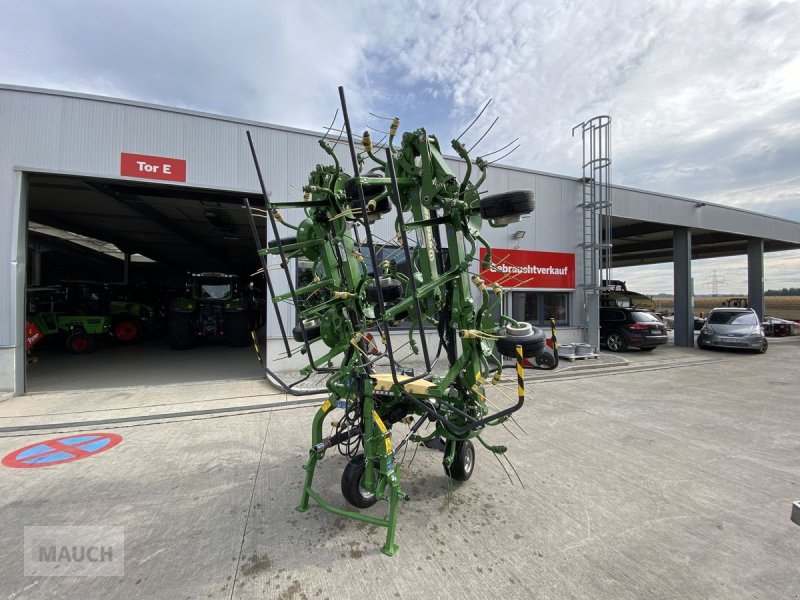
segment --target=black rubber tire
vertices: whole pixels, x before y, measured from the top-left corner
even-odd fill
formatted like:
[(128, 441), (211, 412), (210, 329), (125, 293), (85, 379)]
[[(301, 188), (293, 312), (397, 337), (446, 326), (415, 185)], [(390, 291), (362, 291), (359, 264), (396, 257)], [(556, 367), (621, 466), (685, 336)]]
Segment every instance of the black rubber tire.
[(558, 367), (559, 361), (557, 357), (551, 355), (543, 352), (540, 356), (535, 357), (534, 361), (536, 366), (540, 369), (547, 370), (552, 370)]
[(628, 346), (627, 342), (625, 339), (624, 335), (618, 332), (610, 332), (606, 337), (606, 346), (610, 352), (623, 352), (627, 350)]
[(366, 470), (365, 459), (364, 454), (360, 454), (349, 461), (343, 472), (341, 480), (341, 487), (343, 496), (348, 503), (358, 508), (368, 508), (374, 505), (377, 501), (377, 496), (373, 493), (367, 493), (360, 487)]
[[(382, 283), (381, 287), (384, 303), (393, 302), (403, 297), (403, 291), (402, 282), (395, 280), (391, 280), (388, 282)], [(371, 303), (378, 303), (378, 296), (377, 287), (374, 282), (367, 284), (365, 291), (367, 301)]]
[[(388, 197), (384, 197), (376, 202), (374, 209), (370, 211), (368, 206), (368, 214), (380, 215), (385, 214), (391, 211), (392, 206)], [(360, 210), (361, 207), (360, 202), (357, 198), (350, 201), (349, 206), (352, 210)], [(360, 216), (360, 213), (356, 212), (356, 216)]]
[(249, 318), (246, 312), (230, 313), (227, 315), (227, 319), (225, 337), (230, 347), (244, 347), (252, 345), (252, 340), (249, 323)]
[(66, 344), (69, 351), (74, 354), (87, 354), (93, 352), (95, 348), (95, 342), (93, 337), (83, 332), (75, 332), (68, 337)]
[(645, 347), (639, 348), (643, 351), (651, 351), (655, 350), (656, 347), (655, 346), (651, 346), (649, 347)]
[[(283, 246), (291, 244), (296, 244), (298, 241), (296, 236), (289, 236), (291, 237), (280, 238), (281, 245)], [(269, 248), (277, 248), (277, 240), (273, 239), (273, 240), (268, 241), (267, 246)]]
[(516, 358), (516, 345), (522, 346), (523, 357), (528, 358), (534, 358), (541, 355), (545, 351), (546, 345), (546, 337), (544, 332), (540, 329), (536, 327), (532, 327), (532, 334), (525, 336), (504, 336), (496, 340), (496, 348), (501, 355), (512, 358)]
[(114, 337), (117, 341), (123, 344), (135, 344), (141, 340), (143, 333), (143, 324), (141, 320), (135, 317), (127, 316), (120, 316), (113, 321), (111, 330)]
[[(377, 184), (362, 185), (365, 200), (368, 201), (372, 198), (382, 193), (386, 190), (386, 186)], [(344, 186), (345, 195), (348, 200), (359, 200), (357, 185), (355, 178), (351, 178), (346, 180)]]
[(192, 313), (172, 313), (169, 318), (168, 327), (168, 336), (170, 347), (174, 350), (185, 350), (195, 348), (198, 342), (198, 338), (192, 328)]
[(535, 204), (533, 191), (528, 190), (518, 190), (485, 196), (480, 201), (480, 208), (481, 216), (485, 219), (493, 219), (528, 214), (534, 210)]
[[(304, 327), (309, 342), (312, 342), (321, 336), (321, 325), (318, 321), (316, 324)], [(304, 342), (303, 333), (299, 325), (298, 325), (293, 328), (292, 333), (293, 339), (298, 342)]]
[(768, 342), (765, 338), (760, 348), (756, 352), (760, 354), (764, 354), (767, 352), (768, 346)]
[(455, 442), (451, 440), (447, 442), (445, 449), (445, 457), (450, 453), (451, 444), (455, 443), (456, 447), (453, 461), (449, 469), (445, 466), (445, 472), (447, 476), (456, 481), (467, 481), (471, 476), (474, 470), (475, 460), (475, 453), (474, 446), (470, 440), (459, 441)]

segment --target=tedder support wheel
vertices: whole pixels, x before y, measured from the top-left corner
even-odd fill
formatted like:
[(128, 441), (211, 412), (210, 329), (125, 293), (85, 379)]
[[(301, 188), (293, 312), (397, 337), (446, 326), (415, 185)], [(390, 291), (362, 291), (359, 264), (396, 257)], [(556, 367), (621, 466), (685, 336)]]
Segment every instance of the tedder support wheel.
[[(321, 336), (321, 324), (319, 320), (315, 319), (311, 319), (304, 322), (305, 331), (308, 341), (312, 342)], [(292, 333), (293, 339), (298, 342), (304, 342), (303, 333), (301, 327), (298, 325), (293, 328)]]
[[(297, 236), (292, 236), (290, 237), (280, 238), (281, 246), (285, 246), (290, 244), (294, 244), (298, 243)], [(273, 240), (268, 241), (267, 246), (269, 248), (275, 248), (278, 246), (277, 242), (274, 238)]]
[(480, 202), (480, 209), (482, 218), (492, 220), (496, 219), (511, 218), (523, 215), (528, 214), (534, 210), (535, 204), (533, 192), (529, 190), (519, 190), (484, 196)]
[(83, 332), (75, 332), (69, 336), (66, 343), (69, 351), (74, 354), (87, 354), (93, 352), (95, 348), (95, 343), (93, 338), (89, 335)]
[(364, 454), (360, 454), (349, 461), (344, 470), (341, 481), (341, 486), (343, 497), (352, 505), (358, 508), (368, 508), (376, 503), (377, 497), (374, 493), (368, 492), (362, 488), (362, 484), (366, 469)]
[(452, 463), (449, 468), (445, 465), (445, 472), (449, 478), (459, 481), (467, 481), (471, 476), (474, 469), (475, 461), (475, 452), (473, 444), (470, 440), (459, 441), (455, 442), (451, 440), (447, 442), (445, 449), (445, 456), (448, 456), (451, 448), (451, 444), (455, 443), (455, 454)]
[(249, 318), (246, 312), (241, 312), (237, 313), (229, 313), (226, 333), (225, 333), (229, 346), (234, 347), (243, 347), (251, 345), (252, 341), (249, 324)]
[(168, 337), (171, 348), (175, 350), (184, 350), (194, 348), (197, 344), (197, 337), (192, 328), (192, 314), (188, 313), (172, 313), (169, 318), (168, 327)]
[(515, 328), (507, 327), (505, 331), (506, 335), (496, 340), (496, 348), (500, 354), (507, 357), (516, 358), (516, 345), (522, 346), (523, 357), (528, 358), (537, 357), (544, 353), (546, 346), (546, 338), (545, 334), (541, 329), (525, 324), (518, 331), (514, 331)]
[[(380, 283), (384, 302), (392, 302), (403, 297), (403, 288), (401, 282), (397, 280), (389, 278), (381, 278)], [(374, 282), (366, 285), (365, 293), (367, 301), (371, 303), (378, 303), (378, 292), (377, 287)]]
[(132, 344), (140, 340), (142, 333), (142, 324), (139, 319), (132, 317), (124, 317), (116, 320), (112, 327), (112, 331), (115, 339), (122, 343), (128, 344)]
[[(362, 186), (365, 200), (368, 201), (372, 198), (386, 191), (386, 186), (378, 184), (368, 184)], [(350, 200), (359, 200), (358, 192), (356, 180), (351, 178), (346, 180), (344, 186), (345, 195)]]
[(624, 352), (627, 348), (627, 343), (623, 335), (617, 332), (613, 332), (607, 335), (606, 341), (606, 345), (610, 351), (615, 352)]

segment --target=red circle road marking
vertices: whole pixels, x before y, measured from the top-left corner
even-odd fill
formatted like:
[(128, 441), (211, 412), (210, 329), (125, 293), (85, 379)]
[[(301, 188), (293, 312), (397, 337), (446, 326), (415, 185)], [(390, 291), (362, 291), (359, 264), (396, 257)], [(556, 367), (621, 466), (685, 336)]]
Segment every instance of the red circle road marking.
[(122, 436), (112, 433), (82, 433), (35, 443), (11, 452), (2, 459), (2, 464), (7, 467), (14, 468), (32, 468), (57, 465), (92, 456), (113, 448), (123, 440)]

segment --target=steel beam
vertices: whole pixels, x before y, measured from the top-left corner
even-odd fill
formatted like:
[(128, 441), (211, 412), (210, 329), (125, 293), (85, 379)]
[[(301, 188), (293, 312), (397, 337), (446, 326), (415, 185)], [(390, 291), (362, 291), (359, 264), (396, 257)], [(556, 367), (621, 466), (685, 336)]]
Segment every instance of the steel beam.
[(748, 306), (755, 310), (760, 320), (765, 316), (764, 297), (764, 241), (761, 239), (749, 239), (747, 243), (748, 271)]
[(691, 279), (691, 253), (692, 239), (691, 232), (687, 227), (674, 230), (673, 243), (674, 277), (674, 345), (684, 347), (694, 347), (694, 330), (692, 309), (693, 305), (693, 293)]

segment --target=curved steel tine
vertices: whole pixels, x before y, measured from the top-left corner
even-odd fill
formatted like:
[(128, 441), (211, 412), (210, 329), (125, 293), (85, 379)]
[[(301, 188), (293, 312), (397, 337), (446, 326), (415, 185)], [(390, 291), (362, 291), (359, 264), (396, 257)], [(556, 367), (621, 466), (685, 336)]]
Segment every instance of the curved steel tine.
[(488, 156), (492, 156), (490, 155), (495, 154), (504, 150), (519, 140), (520, 138), (518, 137), (499, 149), (486, 154), (481, 155), (482, 158), (486, 158)]
[(511, 150), (497, 159), (486, 164), (490, 165), (495, 163), (510, 155), (511, 154), (521, 146), (521, 144), (519, 144), (516, 146)]
[(463, 135), (467, 133), (469, 130), (481, 116), (486, 109), (490, 104), (492, 102), (492, 98), (490, 98), (475, 118), (470, 124), (456, 139), (456, 141), (459, 141)]
[(491, 130), (497, 122), (499, 120), (499, 116), (495, 118), (495, 119), (485, 133), (468, 149), (468, 153), (471, 153), (474, 148), (480, 143)]

